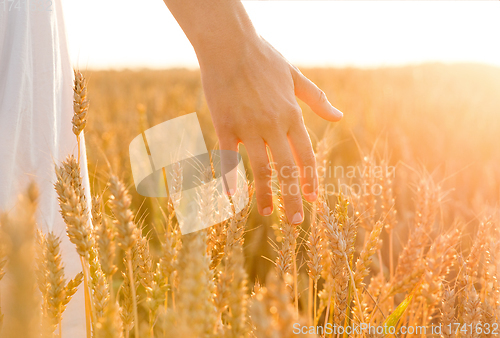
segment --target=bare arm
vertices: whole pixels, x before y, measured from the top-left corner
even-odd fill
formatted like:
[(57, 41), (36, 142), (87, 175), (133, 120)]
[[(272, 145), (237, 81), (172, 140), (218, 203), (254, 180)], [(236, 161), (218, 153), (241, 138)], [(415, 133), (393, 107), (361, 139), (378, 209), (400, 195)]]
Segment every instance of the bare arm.
[(234, 0), (164, 0), (195, 49), (200, 66), (203, 86), (221, 148), (225, 150), (237, 150), (239, 143), (243, 143), (248, 152), (255, 180), (258, 211), (264, 216), (272, 213), (271, 171), (265, 146), (270, 148), (280, 182), (285, 204), (287, 218), (293, 223), (300, 223), (303, 219), (303, 210), (300, 190), (308, 201), (314, 201), (317, 197), (318, 180), (316, 174), (315, 159), (310, 139), (303, 122), (302, 113), (295, 96), (304, 101), (319, 116), (329, 121), (339, 121), (343, 114), (331, 105), (322, 91), (303, 75), (266, 41), (257, 34), (241, 2)]

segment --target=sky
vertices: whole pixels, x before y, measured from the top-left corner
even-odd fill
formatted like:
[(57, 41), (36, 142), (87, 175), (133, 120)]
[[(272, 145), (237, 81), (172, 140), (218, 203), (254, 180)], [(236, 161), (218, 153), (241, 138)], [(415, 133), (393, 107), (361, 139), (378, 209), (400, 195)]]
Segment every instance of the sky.
[[(416, 2), (404, 1), (244, 1), (244, 5), (258, 32), (272, 44), (289, 60), (298, 66), (373, 67), (434, 62), (477, 62), (500, 66), (500, 1), (477, 2), (473, 1)], [(162, 68), (177, 67), (197, 68), (197, 62), (194, 50), (162, 0), (64, 0), (63, 5), (71, 57), (74, 65), (84, 69)]]

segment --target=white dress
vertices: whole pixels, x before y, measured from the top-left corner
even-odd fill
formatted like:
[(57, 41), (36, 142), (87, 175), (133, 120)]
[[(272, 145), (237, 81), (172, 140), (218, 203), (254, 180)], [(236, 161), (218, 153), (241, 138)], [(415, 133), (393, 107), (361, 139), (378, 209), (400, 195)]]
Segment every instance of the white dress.
[[(72, 133), (72, 91), (73, 73), (69, 58), (62, 12), (60, 0), (51, 1), (35, 1), (45, 5), (29, 9), (30, 1), (20, 1), (20, 6), (9, 8), (15, 2), (5, 1), (0, 3), (0, 210), (7, 211), (13, 207), (18, 194), (23, 192), (30, 181), (35, 180), (40, 190), (39, 209), (37, 217), (38, 226), (45, 231), (51, 230), (61, 237), (63, 258), (67, 279), (72, 278), (81, 270), (80, 261), (74, 247), (69, 241), (65, 233), (65, 225), (59, 213), (57, 198), (53, 185), (55, 179), (54, 164), (58, 163), (71, 153), (77, 154), (76, 136)], [(85, 314), (82, 288), (81, 287), (63, 315), (63, 336), (74, 338), (85, 337)], [(81, 149), (81, 162), (83, 179), (88, 201), (90, 201), (85, 144), (82, 136)], [(2, 281), (2, 301), (8, 296), (8, 274)], [(3, 307), (5, 327), (9, 324), (7, 308)]]

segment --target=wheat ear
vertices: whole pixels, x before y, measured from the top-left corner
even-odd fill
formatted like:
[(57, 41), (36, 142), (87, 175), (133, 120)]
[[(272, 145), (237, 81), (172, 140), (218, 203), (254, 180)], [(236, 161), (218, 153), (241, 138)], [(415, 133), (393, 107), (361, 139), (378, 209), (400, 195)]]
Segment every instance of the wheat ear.
[[(278, 208), (280, 216), (280, 229), (282, 237), (282, 243), (281, 247), (277, 252), (276, 266), (278, 275), (282, 277), (290, 291), (291, 296), (294, 300), (297, 317), (298, 317), (298, 294), (296, 256), (296, 248), (299, 225), (293, 224), (287, 219), (285, 210), (283, 197), (279, 191), (278, 196)], [(293, 277), (290, 279), (286, 278), (287, 273)]]
[(447, 234), (443, 234), (437, 237), (426, 255), (425, 262), (425, 270), (421, 284), (421, 294), (426, 300), (426, 305), (430, 312), (437, 305), (442, 297), (443, 287), (443, 282), (448, 274), (456, 259), (456, 247), (458, 244), (460, 237), (460, 232), (456, 230)]
[(73, 132), (76, 136), (77, 140), (78, 154), (78, 163), (80, 163), (80, 134), (85, 127), (87, 122), (86, 117), (88, 112), (89, 102), (87, 98), (87, 85), (86, 80), (80, 71), (74, 70), (74, 84), (73, 89), (74, 95), (73, 106), (74, 114), (72, 119), (73, 129), (72, 127)]
[(99, 319), (95, 327), (95, 338), (123, 338), (123, 327), (119, 312), (119, 308), (116, 302), (109, 302), (105, 308), (103, 316), (99, 318)]
[[(348, 277), (345, 270), (345, 263), (344, 256), (347, 249), (346, 241), (343, 233), (339, 227), (338, 219), (325, 201), (321, 200), (318, 204), (318, 215), (323, 228), (324, 228), (323, 233), (326, 236), (325, 241), (328, 245), (329, 251), (328, 255), (329, 259), (329, 276), (330, 282), (324, 286), (329, 288), (325, 290), (328, 295), (325, 319), (325, 326), (329, 319), (332, 296), (333, 292), (335, 293), (345, 300), (344, 295), (347, 291), (347, 286), (345, 281)], [(336, 301), (334, 311), (336, 315), (335, 322), (340, 324), (344, 317), (344, 313), (339, 309), (343, 309), (346, 304), (342, 303)], [(342, 280), (344, 283), (338, 283)]]
[(52, 332), (57, 326), (61, 326), (63, 303), (66, 297), (65, 292), (66, 281), (64, 274), (64, 268), (62, 264), (62, 257), (60, 251), (60, 239), (51, 232), (46, 237), (46, 262), (48, 270), (47, 278), (47, 285), (48, 289), (47, 294), (47, 313), (53, 327)]
[[(167, 226), (165, 230), (165, 236), (161, 246), (162, 250), (161, 249), (162, 254), (160, 258), (160, 271), (162, 276), (164, 280), (165, 290), (165, 302), (164, 306), (166, 310), (168, 307), (168, 294), (169, 286), (172, 291), (172, 297), (174, 297), (172, 278), (174, 272), (177, 265), (177, 256), (181, 246), (181, 242), (179, 239), (178, 229), (175, 229), (171, 226)], [(169, 218), (168, 222), (171, 222), (171, 219)]]
[[(363, 279), (368, 275), (369, 271), (369, 267), (371, 263), (372, 259), (371, 258), (380, 247), (380, 241), (379, 239), (384, 223), (378, 220), (375, 225), (370, 234), (357, 260), (356, 260), (354, 277), (355, 285), (357, 289), (359, 294), (361, 294), (364, 286)], [(361, 303), (356, 305), (361, 306)]]
[(209, 267), (210, 262), (206, 254), (206, 231), (200, 231), (183, 236), (183, 245), (179, 257), (179, 262), (180, 266), (179, 271), (178, 302), (177, 313), (179, 322), (181, 326), (187, 324), (191, 329), (192, 335), (197, 337), (210, 336), (214, 334), (216, 327), (216, 310), (213, 300), (213, 294), (215, 290), (212, 273)]
[(102, 271), (107, 278), (107, 282), (110, 288), (109, 293), (110, 291), (111, 300), (114, 300), (112, 288), (113, 276), (117, 271), (117, 267), (115, 263), (115, 251), (114, 230), (110, 227), (109, 220), (102, 213), (103, 204), (101, 196), (94, 196), (92, 200), (92, 221), (94, 229), (96, 244), (97, 244), (99, 260)]
[[(290, 301), (289, 292), (285, 283), (282, 279), (277, 277), (275, 274), (269, 273), (266, 279), (266, 283), (264, 287), (260, 287), (253, 298), (250, 307), (250, 316), (254, 329), (253, 333), (257, 338), (278, 337), (292, 337), (292, 326), (297, 320), (293, 306)], [(285, 278), (292, 278), (288, 274)]]
[(83, 75), (78, 70), (74, 70), (74, 102), (73, 106), (74, 110), (74, 115), (72, 120), (73, 128), (73, 132), (77, 137), (85, 127), (87, 122), (86, 117), (88, 112), (89, 102), (87, 96), (87, 82)]
[(134, 266), (137, 267), (137, 274), (146, 291), (146, 304), (149, 311), (149, 328), (150, 336), (154, 338), (154, 327), (158, 314), (159, 305), (164, 301), (164, 280), (161, 276), (158, 264), (154, 266), (149, 247), (149, 240), (141, 235), (141, 231), (137, 231), (137, 239), (136, 244), (134, 247)]
[[(455, 317), (455, 294), (453, 290), (446, 290), (443, 295), (443, 299), (441, 303), (442, 304), (441, 311), (441, 321), (443, 325), (443, 331), (441, 337), (444, 338), (450, 338), (454, 336), (453, 331), (453, 323), (456, 322)], [(450, 329), (451, 326), (451, 331)]]
[[(429, 234), (432, 228), (440, 199), (440, 189), (434, 185), (433, 181), (429, 178), (423, 178), (418, 187), (417, 204), (417, 208), (415, 218), (415, 230), (411, 232), (407, 243), (400, 255), (392, 283), (393, 289), (397, 283), (400, 291), (404, 291), (412, 289), (418, 279), (408, 280), (407, 277), (419, 269), (418, 263), (422, 263), (424, 249), (429, 241)], [(406, 286), (399, 282), (403, 279), (407, 280)]]
[(62, 311), (64, 312), (66, 306), (72, 298), (73, 296), (77, 291), (79, 286), (83, 281), (83, 273), (79, 272), (73, 279), (68, 282), (66, 286), (64, 291), (65, 297), (62, 304)]
[(236, 247), (231, 253), (227, 260), (229, 266), (226, 268), (232, 273), (232, 281), (230, 285), (230, 290), (228, 299), (229, 307), (228, 305), (229, 315), (227, 320), (230, 328), (231, 336), (236, 337), (246, 337), (249, 331), (246, 318), (247, 312), (247, 274), (244, 267), (244, 259), (242, 247)]
[(136, 337), (139, 337), (139, 324), (137, 306), (137, 299), (134, 275), (132, 264), (132, 250), (137, 239), (136, 234), (137, 228), (133, 220), (133, 215), (131, 209), (130, 211), (131, 199), (129, 194), (124, 184), (116, 176), (112, 175), (109, 184), (109, 189), (111, 193), (110, 203), (111, 209), (115, 217), (115, 234), (118, 244), (126, 253), (127, 273), (126, 277), (130, 286), (130, 295), (132, 302), (135, 326), (134, 327)]
[(47, 279), (48, 269), (46, 257), (47, 245), (45, 234), (41, 230), (37, 229), (35, 236), (35, 272), (37, 284), (39, 290), (41, 294), (41, 299), (42, 315), (45, 320), (47, 313), (46, 309), (47, 301)]
[(464, 310), (463, 317), (464, 323), (468, 326), (470, 325), (465, 334), (464, 337), (469, 338), (474, 338), (479, 337), (479, 333), (476, 329), (477, 325), (479, 325), (481, 321), (481, 302), (475, 289), (475, 287), (469, 282), (465, 292), (467, 298), (465, 302), (463, 312)]
[(79, 165), (76, 159), (72, 155), (67, 157), (60, 166), (56, 166), (56, 174), (57, 180), (54, 185), (58, 196), (61, 214), (66, 224), (67, 234), (71, 242), (75, 245), (81, 261), (84, 278), (84, 284), (86, 312), (87, 338), (90, 338), (91, 324), (92, 306), (90, 298), (89, 269), (90, 250), (92, 246), (91, 239), (91, 231), (88, 222), (89, 218)]

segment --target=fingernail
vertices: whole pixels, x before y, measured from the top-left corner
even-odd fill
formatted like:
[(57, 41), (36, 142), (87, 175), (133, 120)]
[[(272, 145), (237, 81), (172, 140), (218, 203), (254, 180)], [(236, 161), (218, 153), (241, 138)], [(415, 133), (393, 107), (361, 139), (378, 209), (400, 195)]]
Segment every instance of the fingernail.
[(341, 111), (334, 107), (332, 107), (333, 109), (334, 114), (339, 118), (342, 118), (343, 117), (343, 113)]
[(315, 192), (311, 193), (308, 195), (310, 201), (315, 201), (317, 198), (317, 193)]
[(264, 208), (262, 212), (263, 216), (267, 216), (271, 215), (272, 211), (271, 207), (268, 207)]
[(231, 196), (233, 196), (235, 192), (235, 190), (233, 189), (229, 189), (228, 194)]
[(302, 223), (303, 219), (302, 213), (298, 212), (297, 213), (296, 212), (292, 218), (292, 224), (298, 224)]

